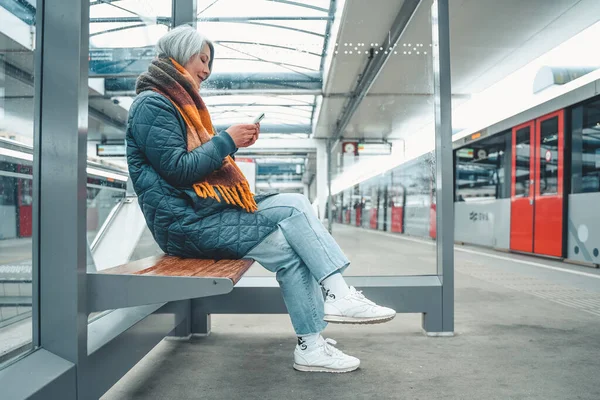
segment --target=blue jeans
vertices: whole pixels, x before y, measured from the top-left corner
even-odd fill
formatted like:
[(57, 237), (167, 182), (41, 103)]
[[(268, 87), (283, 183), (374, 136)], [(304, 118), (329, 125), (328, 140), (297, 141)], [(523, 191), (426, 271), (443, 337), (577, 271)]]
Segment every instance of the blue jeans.
[(270, 271), (275, 273), (294, 329), (297, 335), (307, 335), (321, 332), (328, 325), (324, 320), (324, 298), (320, 285), (321, 281), (336, 271), (342, 272), (349, 265), (349, 261), (333, 238), (316, 216), (309, 201), (305, 196), (297, 194), (279, 194), (270, 197), (259, 203), (257, 212), (276, 223), (278, 228), (245, 256), (258, 262)]

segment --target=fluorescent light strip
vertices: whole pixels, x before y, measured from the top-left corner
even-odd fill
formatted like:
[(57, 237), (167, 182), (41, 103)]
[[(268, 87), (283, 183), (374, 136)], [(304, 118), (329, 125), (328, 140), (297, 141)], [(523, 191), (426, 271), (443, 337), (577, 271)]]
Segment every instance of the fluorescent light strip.
[(94, 168), (88, 167), (87, 167), (86, 171), (88, 174), (105, 177), (108, 178), (118, 180), (123, 182), (127, 182), (128, 180), (128, 175), (122, 175)]
[(0, 148), (0, 155), (2, 155), (10, 157), (29, 161), (33, 161), (33, 155), (19, 151), (4, 148)]
[[(86, 172), (89, 174), (103, 177), (121, 181), (126, 183), (128, 179), (128, 175), (123, 175), (106, 171), (104, 171), (95, 168), (87, 167)], [(0, 148), (0, 155), (29, 161), (33, 161), (33, 155), (31, 154), (4, 148)]]

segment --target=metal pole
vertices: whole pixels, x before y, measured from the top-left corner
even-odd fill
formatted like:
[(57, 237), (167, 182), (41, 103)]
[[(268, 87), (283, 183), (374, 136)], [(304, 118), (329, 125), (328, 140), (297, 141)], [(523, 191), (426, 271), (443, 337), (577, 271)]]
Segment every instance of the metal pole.
[(172, 20), (171, 27), (174, 27), (185, 24), (191, 25), (192, 27), (196, 28), (197, 24), (197, 0), (173, 0), (172, 7)]
[(43, 53), (41, 50), (44, 45), (43, 39), (44, 23), (44, 16), (45, 4), (43, 0), (37, 0), (36, 7), (36, 42), (34, 54), (34, 95), (33, 99), (34, 109), (33, 161), (33, 168), (32, 173), (33, 181), (32, 193), (33, 197), (32, 214), (32, 325), (33, 329), (32, 344), (34, 348), (41, 346), (40, 329), (40, 267), (41, 263), (40, 254), (41, 235), (40, 234), (40, 210), (41, 206), (40, 195), (40, 173), (42, 168), (41, 163), (41, 141), (40, 137), (41, 131), (42, 81), (41, 77), (43, 62)]
[(34, 269), (39, 271), (39, 342), (44, 349), (75, 364), (78, 368), (87, 355), (87, 313), (86, 272), (87, 250), (86, 227), (86, 191), (87, 175), (86, 171), (88, 116), (88, 79), (89, 3), (76, 0), (65, 0), (38, 8), (37, 21), (43, 20), (43, 27), (37, 26), (36, 71), (35, 134), (37, 159), (34, 172), (36, 179), (36, 219), (34, 224), (37, 252), (34, 258)]
[(437, 252), (437, 272), (442, 282), (442, 332), (454, 332), (454, 218), (453, 185), (454, 180), (452, 160), (453, 156), (452, 141), (450, 44), (449, 35), (449, 9), (448, 0), (434, 0), (431, 10), (433, 57), (436, 149), (435, 157), (436, 163), (436, 208)]
[(332, 178), (332, 154), (333, 150), (332, 145), (332, 140), (328, 138), (327, 145), (327, 175), (328, 185), (327, 208), (328, 228), (330, 235), (332, 232), (332, 202), (333, 200), (331, 188)]

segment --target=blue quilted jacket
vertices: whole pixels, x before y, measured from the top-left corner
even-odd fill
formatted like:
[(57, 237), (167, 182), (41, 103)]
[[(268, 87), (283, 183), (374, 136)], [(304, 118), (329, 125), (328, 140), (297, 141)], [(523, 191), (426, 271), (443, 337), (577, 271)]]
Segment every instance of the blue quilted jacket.
[[(208, 142), (190, 152), (187, 151), (187, 138), (185, 122), (170, 100), (156, 92), (144, 91), (137, 96), (129, 111), (127, 133), (127, 157), (130, 174), (139, 203), (148, 226), (160, 248), (167, 254), (191, 258), (240, 259), (275, 229), (276, 224), (258, 213), (248, 213), (237, 207), (210, 198), (206, 199), (198, 197), (192, 188), (193, 184), (221, 166), (224, 158), (237, 150), (234, 142), (227, 132), (220, 132)], [(267, 196), (255, 196), (257, 203)]]

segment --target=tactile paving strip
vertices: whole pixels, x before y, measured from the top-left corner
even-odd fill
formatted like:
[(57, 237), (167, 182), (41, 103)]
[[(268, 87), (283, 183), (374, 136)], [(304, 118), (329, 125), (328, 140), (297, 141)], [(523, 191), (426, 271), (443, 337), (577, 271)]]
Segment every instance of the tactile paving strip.
[(600, 294), (581, 289), (568, 287), (559, 285), (524, 275), (503, 271), (494, 270), (481, 264), (466, 261), (464, 262), (456, 263), (456, 270), (461, 273), (467, 274), (476, 278), (548, 300), (563, 305), (587, 312), (600, 317)]

